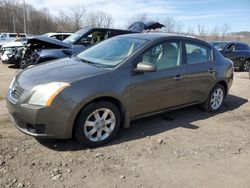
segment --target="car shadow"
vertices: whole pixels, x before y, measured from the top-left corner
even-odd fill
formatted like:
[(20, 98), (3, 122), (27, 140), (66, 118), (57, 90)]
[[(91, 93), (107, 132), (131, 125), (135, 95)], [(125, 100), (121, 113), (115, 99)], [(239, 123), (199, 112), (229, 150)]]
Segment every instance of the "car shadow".
[[(157, 134), (177, 128), (181, 127), (192, 130), (198, 129), (199, 127), (193, 124), (193, 122), (209, 118), (218, 114), (222, 114), (236, 109), (248, 102), (248, 100), (234, 95), (229, 95), (226, 100), (224, 105), (218, 113), (209, 113), (202, 110), (198, 106), (194, 106), (181, 109), (173, 111), (159, 115), (141, 119), (131, 122), (130, 128), (121, 130), (118, 134), (114, 140), (105, 145), (99, 147), (105, 147), (143, 138), (149, 136), (157, 135)], [(65, 140), (58, 140), (42, 139), (38, 139), (39, 143), (53, 150), (60, 151), (72, 151), (88, 149), (80, 145), (75, 139)]]
[(7, 66), (9, 67), (7, 68), (16, 69), (20, 69), (16, 67), (16, 66), (12, 64)]

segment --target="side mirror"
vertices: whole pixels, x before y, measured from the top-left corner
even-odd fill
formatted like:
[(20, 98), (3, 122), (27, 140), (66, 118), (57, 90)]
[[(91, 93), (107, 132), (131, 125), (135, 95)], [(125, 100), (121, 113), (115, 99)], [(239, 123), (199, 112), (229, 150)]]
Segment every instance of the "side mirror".
[(149, 72), (153, 72), (157, 70), (157, 66), (149, 62), (140, 62), (139, 64), (138, 62), (136, 69), (135, 67), (134, 71), (140, 73)]

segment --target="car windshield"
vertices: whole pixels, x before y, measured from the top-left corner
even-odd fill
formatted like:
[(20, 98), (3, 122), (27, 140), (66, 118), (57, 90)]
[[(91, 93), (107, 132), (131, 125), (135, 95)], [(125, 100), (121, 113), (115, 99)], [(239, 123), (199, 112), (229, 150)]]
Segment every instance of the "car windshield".
[(92, 64), (99, 65), (103, 67), (113, 67), (119, 64), (120, 63), (134, 52), (144, 44), (148, 41), (143, 39), (128, 38), (122, 37), (120, 38), (112, 38), (108, 40), (106, 40), (88, 49), (77, 55), (77, 59), (78, 59), (86, 63)]
[(213, 42), (212, 45), (218, 50), (223, 50), (225, 47), (227, 43), (225, 42)]
[(82, 29), (78, 31), (73, 34), (62, 41), (68, 44), (73, 44), (80, 39), (83, 35), (84, 34), (88, 32), (90, 30), (88, 29)]

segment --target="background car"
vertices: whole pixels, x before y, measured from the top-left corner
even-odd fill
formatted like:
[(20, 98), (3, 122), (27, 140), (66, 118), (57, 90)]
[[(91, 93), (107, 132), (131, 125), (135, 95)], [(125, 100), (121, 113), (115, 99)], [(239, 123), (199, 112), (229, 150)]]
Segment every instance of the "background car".
[[(4, 44), (6, 43), (15, 41), (18, 34), (19, 33), (1, 33), (0, 38), (0, 47)], [(23, 33), (20, 33), (19, 35), (20, 39), (22, 42), (26, 42), (27, 38), (27, 34)]]
[(35, 65), (44, 62), (56, 59), (67, 57), (78, 53), (102, 41), (112, 37), (120, 35), (127, 34), (142, 32), (145, 30), (150, 31), (148, 30), (157, 29), (165, 26), (157, 22), (145, 22), (147, 23), (139, 22), (135, 22), (126, 30), (106, 28), (85, 28), (78, 31), (60, 43), (58, 41), (54, 41), (46, 38), (39, 37), (35, 37), (31, 40), (29, 40), (30, 46), (32, 46), (28, 52), (31, 51), (30, 56), (26, 56), (29, 60), (24, 60), (24, 64), (27, 64), (24, 68), (30, 65)]
[(179, 36), (171, 36), (163, 34), (129, 34), (115, 37), (98, 44), (86, 50), (74, 57), (66, 58), (32, 67), (20, 72), (14, 79), (9, 88), (7, 104), (11, 118), (18, 129), (27, 134), (42, 138), (58, 138), (63, 139), (70, 138), (74, 135), (80, 143), (90, 147), (98, 146), (107, 142), (115, 136), (120, 127), (129, 127), (131, 121), (143, 117), (191, 105), (202, 104), (203, 108), (210, 112), (216, 112), (220, 109), (232, 83), (233, 77), (233, 62), (223, 57), (215, 48), (209, 44), (197, 39)]
[(3, 63), (8, 63), (8, 59), (12, 56), (13, 56), (16, 51), (21, 48), (25, 46), (25, 43), (23, 42), (19, 42), (21, 41), (17, 42), (13, 41), (14, 42), (10, 42), (3, 44), (1, 48), (0, 49), (0, 59), (2, 62)]
[(250, 67), (250, 48), (248, 44), (241, 42), (230, 42), (221, 41), (217, 42), (211, 42), (213, 46), (221, 52), (223, 56), (230, 59), (234, 62), (234, 66), (239, 68), (242, 71), (248, 71)]

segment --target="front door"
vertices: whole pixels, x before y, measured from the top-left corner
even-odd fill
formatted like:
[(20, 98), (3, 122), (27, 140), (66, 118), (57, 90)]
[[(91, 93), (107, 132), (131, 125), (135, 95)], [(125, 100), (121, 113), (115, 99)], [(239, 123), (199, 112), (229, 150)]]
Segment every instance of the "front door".
[(179, 105), (182, 103), (184, 87), (184, 73), (185, 69), (182, 65), (182, 57), (181, 42), (162, 42), (150, 48), (143, 53), (142, 58), (144, 62), (149, 62), (157, 66), (157, 71), (148, 73), (137, 74), (132, 77), (132, 98), (131, 102), (132, 112), (131, 116), (134, 117), (145, 114), (151, 113), (171, 107)]

